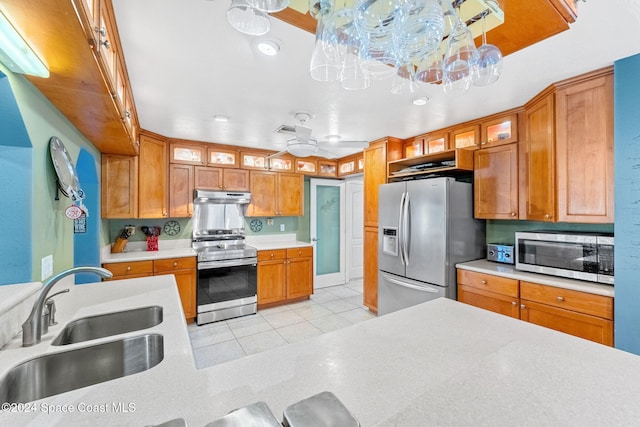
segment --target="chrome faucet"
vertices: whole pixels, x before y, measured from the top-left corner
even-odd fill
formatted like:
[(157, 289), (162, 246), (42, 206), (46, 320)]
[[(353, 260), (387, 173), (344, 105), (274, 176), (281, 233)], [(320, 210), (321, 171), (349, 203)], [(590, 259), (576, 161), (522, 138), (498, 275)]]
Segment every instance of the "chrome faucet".
[(42, 333), (42, 328), (41, 317), (43, 313), (43, 309), (47, 296), (54, 285), (63, 278), (69, 275), (77, 273), (94, 273), (102, 277), (107, 278), (112, 277), (112, 273), (104, 268), (87, 266), (82, 266), (69, 269), (62, 272), (49, 279), (44, 285), (36, 300), (29, 316), (22, 326), (23, 336), (23, 342), (22, 346), (26, 347), (34, 345), (41, 341)]

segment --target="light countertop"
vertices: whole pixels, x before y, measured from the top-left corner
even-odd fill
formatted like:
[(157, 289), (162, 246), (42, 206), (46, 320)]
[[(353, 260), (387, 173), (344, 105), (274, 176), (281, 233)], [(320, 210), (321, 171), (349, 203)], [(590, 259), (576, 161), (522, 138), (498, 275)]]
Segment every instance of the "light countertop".
[(585, 292), (605, 296), (614, 297), (614, 286), (585, 281), (569, 279), (565, 278), (516, 270), (514, 265), (493, 262), (483, 259), (456, 264), (456, 268), (482, 273), (519, 280), (528, 281), (555, 287)]
[(250, 236), (246, 236), (246, 244), (254, 247), (258, 250), (272, 250), (289, 248), (308, 247), (313, 245), (307, 242), (298, 241), (295, 234), (280, 234), (278, 235)]
[[(640, 357), (618, 350), (447, 299), (438, 299), (319, 336), (202, 370), (196, 370), (173, 276), (146, 278), (77, 286), (68, 295), (58, 298), (58, 325), (53, 327), (42, 343), (30, 348), (21, 348), (17, 339), (0, 352), (0, 378), (13, 365), (38, 353), (62, 351), (49, 343), (69, 320), (91, 314), (157, 304), (164, 306), (164, 322), (146, 331), (164, 334), (165, 360), (148, 371), (40, 400), (31, 407), (32, 412), (0, 413), (0, 425), (85, 425), (100, 426), (157, 424), (175, 418), (184, 418), (189, 426), (201, 426), (237, 408), (263, 400), (281, 420), (284, 407), (322, 391), (332, 391), (364, 426), (471, 425), (511, 426), (516, 425), (634, 425), (640, 415), (636, 401), (640, 393)], [(134, 411), (118, 412), (112, 408), (114, 403), (133, 404)], [(102, 412), (87, 412), (87, 407), (108, 408)], [(74, 413), (60, 412), (71, 407)]]

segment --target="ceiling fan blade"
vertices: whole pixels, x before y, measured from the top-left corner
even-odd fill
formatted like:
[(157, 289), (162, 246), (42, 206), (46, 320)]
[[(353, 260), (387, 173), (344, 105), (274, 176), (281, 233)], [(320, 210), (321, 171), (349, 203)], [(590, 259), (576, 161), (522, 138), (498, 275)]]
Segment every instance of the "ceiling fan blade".
[(296, 138), (301, 141), (307, 141), (311, 138), (312, 129), (308, 127), (301, 125), (296, 124), (298, 125), (295, 125), (295, 130)]
[(270, 159), (279, 157), (289, 152), (287, 150), (283, 150), (274, 154), (272, 154), (266, 157), (266, 159)]
[(370, 142), (364, 141), (339, 141), (335, 142), (325, 141), (319, 141), (319, 145), (320, 144), (325, 147), (346, 148), (358, 148), (363, 149), (368, 148)]
[(320, 148), (319, 147), (315, 155), (329, 159), (334, 159), (338, 157), (336, 154), (324, 149)]
[(274, 133), (291, 134), (295, 135), (295, 127), (287, 125), (280, 125), (274, 132)]

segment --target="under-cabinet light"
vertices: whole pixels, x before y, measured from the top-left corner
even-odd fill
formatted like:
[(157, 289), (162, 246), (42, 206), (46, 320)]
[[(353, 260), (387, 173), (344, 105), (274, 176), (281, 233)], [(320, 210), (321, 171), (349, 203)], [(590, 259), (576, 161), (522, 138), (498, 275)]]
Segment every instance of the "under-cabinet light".
[(12, 71), (12, 72), (46, 78), (50, 76), (49, 70), (47, 68), (14, 27), (1, 10), (0, 12), (0, 61)]

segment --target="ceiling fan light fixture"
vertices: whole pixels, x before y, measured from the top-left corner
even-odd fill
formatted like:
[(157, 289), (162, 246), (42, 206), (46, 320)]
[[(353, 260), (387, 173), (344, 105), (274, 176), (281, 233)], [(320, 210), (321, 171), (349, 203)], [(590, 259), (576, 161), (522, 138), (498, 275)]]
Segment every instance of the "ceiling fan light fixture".
[(301, 141), (296, 138), (294, 138), (287, 141), (287, 151), (291, 154), (296, 157), (306, 157), (315, 155), (318, 151), (317, 141), (311, 139), (308, 141)]

